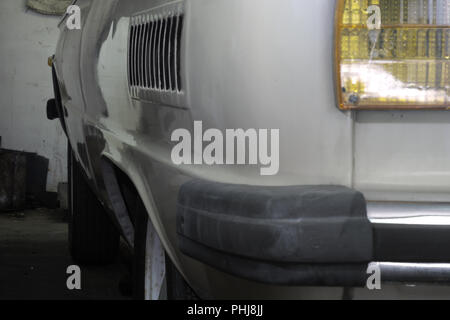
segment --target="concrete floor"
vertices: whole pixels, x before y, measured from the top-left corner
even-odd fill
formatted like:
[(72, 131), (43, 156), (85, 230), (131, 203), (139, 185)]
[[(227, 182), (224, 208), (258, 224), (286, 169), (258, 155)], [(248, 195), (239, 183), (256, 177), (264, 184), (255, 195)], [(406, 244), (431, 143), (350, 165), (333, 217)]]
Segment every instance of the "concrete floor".
[(67, 289), (66, 284), (67, 276), (66, 271), (67, 267), (74, 264), (71, 259), (68, 251), (67, 236), (67, 226), (64, 212), (57, 210), (38, 209), (14, 213), (0, 213), (0, 300), (9, 299), (121, 299), (128, 299), (119, 292), (119, 282), (127, 273), (126, 263), (127, 259), (127, 250), (123, 244), (117, 263), (104, 267), (87, 267), (81, 266), (81, 283), (82, 289), (71, 291)]

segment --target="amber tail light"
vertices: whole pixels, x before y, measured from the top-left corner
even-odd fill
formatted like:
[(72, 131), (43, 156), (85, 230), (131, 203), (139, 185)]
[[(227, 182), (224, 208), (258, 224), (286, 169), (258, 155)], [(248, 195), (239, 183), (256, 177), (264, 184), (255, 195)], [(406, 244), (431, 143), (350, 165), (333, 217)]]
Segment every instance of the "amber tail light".
[(337, 92), (339, 108), (346, 109), (450, 109), (450, 0), (337, 0), (336, 25), (336, 68)]

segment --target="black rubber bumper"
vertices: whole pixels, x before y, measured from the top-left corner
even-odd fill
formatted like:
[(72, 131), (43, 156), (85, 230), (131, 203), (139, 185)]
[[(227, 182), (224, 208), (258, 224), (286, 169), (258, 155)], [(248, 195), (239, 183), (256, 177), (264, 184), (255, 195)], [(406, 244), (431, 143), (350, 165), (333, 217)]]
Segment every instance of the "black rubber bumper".
[(305, 186), (269, 187), (225, 184), (199, 180), (195, 180), (182, 185), (179, 194), (177, 208), (177, 229), (180, 250), (187, 255), (204, 263), (233, 275), (265, 283), (285, 285), (358, 286), (364, 286), (367, 278), (366, 270), (368, 263), (373, 260), (373, 241), (372, 228), (367, 216), (365, 199), (361, 193), (342, 186)]

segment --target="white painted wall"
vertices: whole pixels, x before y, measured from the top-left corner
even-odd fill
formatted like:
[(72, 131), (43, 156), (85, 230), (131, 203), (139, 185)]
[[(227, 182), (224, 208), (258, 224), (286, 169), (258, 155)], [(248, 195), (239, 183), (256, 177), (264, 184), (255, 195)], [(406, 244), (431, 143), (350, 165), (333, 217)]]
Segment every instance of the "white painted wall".
[(0, 134), (3, 148), (33, 152), (50, 159), (47, 187), (48, 191), (56, 191), (59, 182), (67, 181), (66, 158), (67, 149), (65, 136), (58, 121), (49, 121), (46, 117), (46, 101), (53, 96), (51, 77), (51, 70), (47, 64), (47, 58), (54, 54), (59, 32), (57, 26), (59, 18), (37, 14), (27, 9), (24, 1), (12, 0), (0, 0)]

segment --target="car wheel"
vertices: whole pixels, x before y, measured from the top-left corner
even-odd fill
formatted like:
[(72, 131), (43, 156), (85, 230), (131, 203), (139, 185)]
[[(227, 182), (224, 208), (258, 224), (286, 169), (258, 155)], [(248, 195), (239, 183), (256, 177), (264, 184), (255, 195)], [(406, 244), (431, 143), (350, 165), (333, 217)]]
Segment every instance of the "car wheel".
[(152, 296), (152, 290), (157, 286), (162, 284), (163, 279), (152, 279), (152, 271), (148, 266), (153, 266), (153, 276), (157, 277), (161, 274), (161, 270), (165, 271), (166, 290), (167, 300), (198, 300), (197, 296), (171, 261), (169, 256), (166, 254), (152, 225), (144, 205), (138, 196), (135, 201), (135, 231), (133, 263), (133, 295), (135, 300), (155, 299), (164, 298), (161, 294), (158, 296)]
[(114, 261), (118, 252), (120, 238), (120, 234), (100, 202), (86, 181), (83, 170), (75, 157), (69, 145), (68, 150), (69, 208), (69, 246), (71, 255), (76, 263), (85, 264), (107, 264)]

